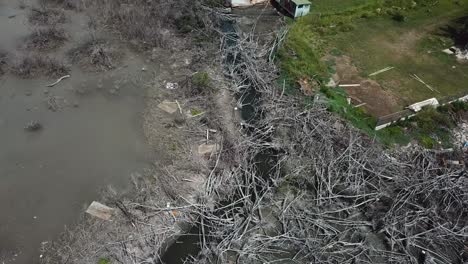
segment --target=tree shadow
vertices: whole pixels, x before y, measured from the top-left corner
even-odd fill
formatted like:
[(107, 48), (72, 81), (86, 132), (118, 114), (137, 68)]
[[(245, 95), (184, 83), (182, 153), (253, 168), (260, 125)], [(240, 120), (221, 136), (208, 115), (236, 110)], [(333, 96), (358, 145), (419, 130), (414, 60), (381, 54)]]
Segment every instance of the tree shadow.
[(455, 46), (462, 48), (468, 48), (468, 16), (466, 16), (455, 20), (450, 24), (441, 28), (441, 32), (438, 34), (441, 36), (450, 38), (454, 40)]

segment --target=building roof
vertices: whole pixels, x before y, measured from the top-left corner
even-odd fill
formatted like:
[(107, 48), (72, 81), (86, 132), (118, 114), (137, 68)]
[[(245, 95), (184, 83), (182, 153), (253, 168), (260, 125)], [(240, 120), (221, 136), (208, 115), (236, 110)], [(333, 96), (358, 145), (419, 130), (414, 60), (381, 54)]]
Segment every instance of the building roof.
[(292, 0), (292, 2), (293, 2), (297, 5), (311, 5), (311, 2), (307, 0)]

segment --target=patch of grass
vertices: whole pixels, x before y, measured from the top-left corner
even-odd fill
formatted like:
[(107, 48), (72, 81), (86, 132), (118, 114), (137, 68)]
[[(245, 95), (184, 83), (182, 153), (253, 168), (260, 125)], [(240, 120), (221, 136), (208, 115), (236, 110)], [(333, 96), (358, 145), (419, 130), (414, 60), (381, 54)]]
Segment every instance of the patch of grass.
[(46, 50), (50, 50), (55, 49), (63, 45), (67, 38), (64, 30), (54, 27), (46, 28), (35, 29), (30, 35), (26, 37), (25, 42), (25, 47), (28, 49), (35, 49), (43, 51)]
[(49, 25), (54, 25), (66, 22), (66, 18), (64, 13), (63, 10), (59, 9), (49, 8), (45, 7), (37, 8), (33, 7), (35, 8), (32, 8), (28, 16), (28, 20), (30, 24), (36, 25), (40, 25), (44, 26)]
[[(456, 69), (451, 69), (456, 63), (455, 59), (440, 53), (440, 46), (431, 48), (431, 54), (427, 48), (418, 48), (425, 35), (431, 36), (432, 30), (437, 30), (437, 23), (441, 26), (462, 15), (468, 11), (468, 0), (461, 0), (456, 3), (450, 0), (443, 0), (432, 3), (428, 1), (386, 0), (372, 0), (368, 1), (352, 0), (348, 1), (330, 0), (318, 0), (313, 3), (312, 14), (297, 20), (292, 26), (285, 44), (279, 52), (279, 61), (283, 74), (293, 81), (306, 77), (327, 78), (330, 73), (321, 58), (327, 54), (339, 52), (350, 57), (364, 75), (389, 66), (395, 66), (393, 71), (374, 77), (377, 81), (390, 91), (398, 95), (402, 106), (432, 97), (440, 98), (447, 95), (458, 95), (465, 90), (464, 83), (468, 83), (468, 65), (457, 65)], [(433, 92), (409, 76), (415, 73), (428, 83), (437, 88), (441, 93)], [(400, 14), (405, 17), (405, 22), (397, 22), (391, 18)]]
[(98, 262), (98, 264), (111, 264), (111, 261), (109, 259), (105, 258), (100, 258)]
[[(405, 121), (401, 121), (391, 126), (375, 132), (376, 119), (359, 108), (355, 108), (346, 101), (347, 96), (345, 90), (337, 89), (322, 88), (321, 91), (328, 99), (328, 110), (337, 113), (352, 124), (373, 138), (375, 138), (381, 143), (387, 146), (402, 145), (408, 144), (412, 140), (416, 140), (423, 146), (427, 148), (433, 148), (437, 146), (450, 147), (452, 143), (450, 130), (454, 128), (457, 121), (457, 117), (468, 111), (468, 103), (459, 101), (452, 103), (452, 104), (437, 108), (428, 107), (419, 112), (417, 115)], [(305, 106), (310, 98), (305, 97)]]
[(201, 88), (207, 88), (210, 86), (211, 80), (207, 72), (196, 72), (192, 77), (192, 84)]
[(79, 64), (82, 69), (89, 71), (103, 71), (110, 70), (115, 68), (118, 61), (122, 56), (118, 49), (114, 47), (111, 43), (106, 41), (102, 39), (96, 39), (92, 37), (82, 43), (77, 47), (71, 50), (67, 53), (73, 64), (74, 63)]
[(60, 61), (47, 56), (31, 53), (26, 55), (17, 57), (18, 58), (13, 59), (12, 64), (10, 67), (10, 72), (22, 78), (31, 78), (35, 77), (44, 76), (50, 78), (58, 78), (68, 74), (70, 70), (64, 63)]
[(192, 116), (197, 116), (203, 113), (203, 111), (198, 109), (192, 109), (191, 108), (190, 113)]
[(187, 92), (187, 95), (200, 95), (209, 93), (213, 91), (211, 83), (212, 81), (207, 72), (198, 72), (194, 74), (193, 75), (190, 80), (190, 85), (188, 85), (189, 88)]
[(374, 129), (376, 125), (377, 121), (375, 118), (368, 114), (361, 108), (356, 108), (349, 104), (348, 104), (346, 92), (344, 90), (336, 88), (337, 89), (322, 88), (321, 91), (328, 99), (328, 109), (329, 111), (337, 113), (345, 119), (349, 121), (356, 127), (364, 131), (371, 136), (375, 135)]

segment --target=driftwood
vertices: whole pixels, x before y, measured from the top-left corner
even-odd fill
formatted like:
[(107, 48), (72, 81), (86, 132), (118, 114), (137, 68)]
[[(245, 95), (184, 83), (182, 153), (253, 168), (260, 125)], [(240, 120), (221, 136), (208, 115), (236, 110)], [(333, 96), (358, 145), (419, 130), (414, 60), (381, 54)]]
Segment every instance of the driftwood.
[(71, 77), (70, 75), (67, 75), (60, 77), (57, 81), (48, 85), (45, 86), (49, 87), (52, 87), (56, 85), (62, 81), (63, 80)]

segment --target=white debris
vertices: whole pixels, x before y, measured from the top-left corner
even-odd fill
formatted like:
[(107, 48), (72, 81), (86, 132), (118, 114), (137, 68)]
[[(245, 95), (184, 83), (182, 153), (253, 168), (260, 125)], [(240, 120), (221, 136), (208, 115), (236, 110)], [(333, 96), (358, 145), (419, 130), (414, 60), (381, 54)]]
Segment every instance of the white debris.
[(86, 211), (86, 213), (96, 217), (107, 221), (108, 220), (111, 218), (113, 213), (114, 213), (115, 209), (107, 206), (95, 201), (93, 201)]
[(388, 71), (394, 69), (394, 67), (387, 67), (385, 68), (370, 74), (369, 76), (374, 76)]
[(333, 78), (330, 78), (329, 82), (326, 84), (326, 87), (333, 88), (337, 86), (337, 84)]
[(362, 85), (360, 84), (340, 84), (339, 87), (359, 87)]
[(203, 144), (198, 147), (198, 153), (201, 155), (209, 155), (219, 150), (219, 145), (217, 144)]
[(177, 83), (167, 82), (166, 85), (166, 89), (173, 90), (177, 89), (179, 88), (179, 84)]
[(447, 53), (445, 54), (451, 55), (455, 54), (455, 51), (451, 48), (446, 49), (442, 50), (442, 52)]
[(439, 106), (439, 103), (437, 99), (436, 98), (432, 98), (430, 99), (413, 104), (407, 107), (410, 109), (415, 112), (417, 112), (421, 111), (423, 107), (427, 106), (431, 106), (435, 107)]
[(173, 102), (166, 100), (163, 101), (163, 102), (158, 105), (158, 109), (159, 108), (164, 111), (170, 114), (172, 114), (178, 111), (179, 107), (177, 103), (178, 102)]

